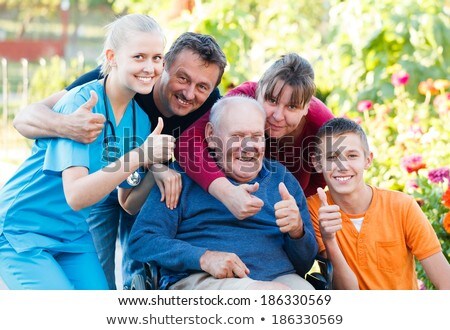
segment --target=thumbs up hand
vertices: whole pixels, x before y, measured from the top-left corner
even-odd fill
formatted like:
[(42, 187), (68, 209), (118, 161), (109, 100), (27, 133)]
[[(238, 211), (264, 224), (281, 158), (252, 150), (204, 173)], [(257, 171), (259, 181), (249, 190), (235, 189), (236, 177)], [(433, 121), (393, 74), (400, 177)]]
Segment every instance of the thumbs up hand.
[(158, 124), (152, 133), (147, 137), (146, 141), (142, 144), (141, 149), (143, 153), (143, 159), (141, 159), (144, 165), (149, 166), (153, 164), (166, 162), (172, 157), (175, 146), (175, 139), (173, 136), (165, 134), (161, 134), (164, 125), (162, 118), (158, 117)]
[(303, 224), (298, 206), (293, 196), (289, 192), (282, 181), (279, 185), (279, 192), (281, 197), (281, 201), (277, 202), (274, 207), (275, 209), (276, 224), (277, 224), (281, 232), (289, 234), (291, 238), (296, 239), (302, 237), (304, 233)]
[(327, 240), (334, 239), (337, 231), (342, 230), (342, 220), (339, 205), (329, 205), (326, 194), (322, 188), (318, 188), (317, 191), (319, 198), (321, 202), (321, 206), (319, 209), (319, 227), (323, 240)]
[(98, 101), (98, 97), (95, 91), (90, 91), (90, 98), (75, 111), (67, 116), (63, 125), (59, 125), (62, 130), (61, 135), (75, 141), (83, 143), (90, 143), (94, 141), (102, 131), (104, 126), (105, 118), (102, 114), (94, 113), (92, 111)]

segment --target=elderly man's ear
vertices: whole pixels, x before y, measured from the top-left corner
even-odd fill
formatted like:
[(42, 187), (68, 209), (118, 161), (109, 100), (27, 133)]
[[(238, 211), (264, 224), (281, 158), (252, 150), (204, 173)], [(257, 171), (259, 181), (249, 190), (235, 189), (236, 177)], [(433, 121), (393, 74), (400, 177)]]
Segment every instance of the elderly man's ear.
[(213, 150), (217, 149), (218, 145), (217, 143), (218, 138), (215, 136), (214, 135), (214, 129), (213, 125), (209, 122), (206, 124), (205, 131), (205, 136), (207, 144), (209, 149)]

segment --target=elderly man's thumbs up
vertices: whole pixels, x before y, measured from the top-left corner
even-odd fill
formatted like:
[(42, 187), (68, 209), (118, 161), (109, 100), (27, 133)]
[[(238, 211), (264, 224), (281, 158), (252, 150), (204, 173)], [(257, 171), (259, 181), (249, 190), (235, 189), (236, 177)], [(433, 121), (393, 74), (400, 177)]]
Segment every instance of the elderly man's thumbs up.
[(287, 188), (282, 181), (279, 185), (279, 192), (281, 197), (281, 201), (277, 202), (274, 207), (275, 211), (276, 223), (280, 229), (281, 232), (289, 234), (291, 238), (295, 238), (294, 239), (302, 237), (304, 233), (303, 226), (303, 222), (301, 218), (300, 212), (296, 202), (293, 196), (289, 192)]

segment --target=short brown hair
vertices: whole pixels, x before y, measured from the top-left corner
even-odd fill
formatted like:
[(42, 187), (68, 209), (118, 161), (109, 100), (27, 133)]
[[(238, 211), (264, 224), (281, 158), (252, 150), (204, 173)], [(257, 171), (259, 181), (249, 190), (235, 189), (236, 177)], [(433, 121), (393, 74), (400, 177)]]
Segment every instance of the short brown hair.
[[(284, 86), (288, 85), (293, 88), (293, 92), (291, 102), (303, 108), (307, 106), (315, 92), (316, 88), (314, 81), (314, 72), (309, 62), (305, 59), (295, 53), (290, 53), (283, 56), (269, 67), (258, 82), (257, 95), (261, 95), (266, 101), (271, 99), (275, 96), (278, 99)], [(279, 81), (284, 82), (278, 95), (274, 95), (274, 89)]]

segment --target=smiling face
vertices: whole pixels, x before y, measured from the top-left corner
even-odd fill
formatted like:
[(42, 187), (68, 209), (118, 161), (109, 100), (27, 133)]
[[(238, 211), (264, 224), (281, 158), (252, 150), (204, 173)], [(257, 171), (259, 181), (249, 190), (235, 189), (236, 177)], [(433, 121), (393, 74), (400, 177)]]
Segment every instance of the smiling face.
[(319, 148), (321, 156), (319, 161), (316, 165), (316, 169), (324, 174), (323, 175), (331, 194), (348, 195), (362, 194), (365, 188), (364, 177), (364, 171), (372, 164), (373, 154), (365, 148), (360, 136), (355, 133), (345, 133), (341, 135), (329, 135), (321, 139)]
[[(220, 118), (216, 124), (208, 123), (205, 131), (208, 142), (208, 146), (215, 151), (216, 161), (218, 165), (225, 173), (229, 177), (240, 183), (248, 182), (257, 177), (261, 169), (264, 156), (265, 145), (264, 136), (264, 129), (265, 117), (263, 112), (254, 101), (248, 100), (238, 99), (228, 102), (221, 111)], [(228, 100), (236, 97), (227, 97)]]
[(184, 116), (198, 109), (207, 99), (215, 87), (220, 75), (220, 68), (215, 64), (206, 62), (197, 54), (190, 50), (183, 50), (178, 55), (170, 67), (165, 69), (160, 80), (155, 88), (155, 101), (158, 108), (162, 113), (168, 117), (175, 115)]
[(163, 63), (164, 41), (160, 33), (133, 31), (133, 35), (121, 47), (114, 51), (110, 49), (106, 51), (106, 57), (111, 64), (113, 77), (117, 81), (127, 90), (131, 93), (147, 94), (151, 92), (156, 81), (160, 77), (163, 70)]
[(266, 125), (266, 132), (270, 138), (280, 138), (284, 136), (292, 134), (300, 124), (302, 119), (307, 115), (309, 107), (308, 103), (304, 107), (300, 106), (299, 100), (295, 101), (293, 95), (294, 90), (292, 86), (286, 84), (280, 80), (276, 84), (272, 95), (264, 97), (265, 93), (265, 88), (264, 86), (258, 94), (257, 99), (263, 106), (267, 116)]

